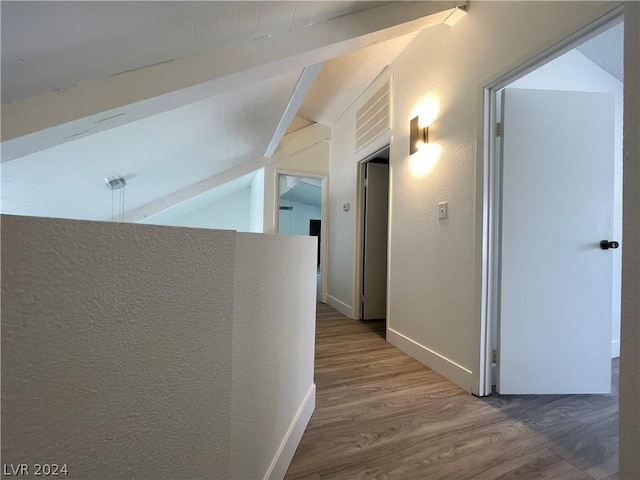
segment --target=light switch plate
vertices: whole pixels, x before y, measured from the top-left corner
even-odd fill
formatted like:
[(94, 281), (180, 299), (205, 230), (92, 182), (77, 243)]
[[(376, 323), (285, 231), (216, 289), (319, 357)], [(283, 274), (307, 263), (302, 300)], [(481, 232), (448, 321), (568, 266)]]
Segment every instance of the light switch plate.
[(438, 205), (438, 218), (441, 219), (446, 219), (448, 216), (448, 206), (447, 202), (440, 202)]

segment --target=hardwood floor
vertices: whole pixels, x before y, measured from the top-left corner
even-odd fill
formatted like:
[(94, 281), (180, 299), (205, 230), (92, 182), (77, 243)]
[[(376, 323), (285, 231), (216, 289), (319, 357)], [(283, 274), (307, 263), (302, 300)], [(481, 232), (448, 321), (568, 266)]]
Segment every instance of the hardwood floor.
[[(526, 479), (535, 478), (558, 479), (617, 479), (617, 395), (507, 396), (474, 397), (386, 342), (384, 321), (364, 322), (349, 320), (327, 305), (319, 304), (317, 314), (316, 357), (315, 380), (317, 387), (316, 409), (286, 475), (285, 479)], [(614, 365), (614, 386), (617, 393), (617, 361)]]

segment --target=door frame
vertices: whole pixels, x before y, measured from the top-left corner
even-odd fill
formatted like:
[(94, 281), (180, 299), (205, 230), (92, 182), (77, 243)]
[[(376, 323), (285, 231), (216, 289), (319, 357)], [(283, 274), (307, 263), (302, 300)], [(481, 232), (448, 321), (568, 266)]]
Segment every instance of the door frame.
[(478, 172), (482, 172), (482, 177), (478, 176), (477, 203), (483, 206), (479, 212), (481, 229), (480, 282), (480, 292), (478, 292), (480, 317), (478, 337), (478, 352), (472, 380), (472, 394), (479, 396), (491, 395), (492, 387), (493, 342), (492, 323), (497, 321), (499, 294), (499, 240), (501, 180), (500, 175), (499, 153), (496, 148), (496, 129), (497, 107), (496, 100), (497, 92), (515, 81), (576, 47), (582, 43), (610, 28), (624, 19), (624, 5), (620, 5), (600, 18), (507, 72), (491, 79), (481, 86), (479, 98), (482, 102), (482, 119), (481, 127), (478, 131)]
[[(355, 213), (356, 217), (355, 251), (354, 290), (353, 309), (354, 319), (358, 320), (362, 320), (362, 304), (361, 299), (363, 268), (364, 254), (363, 256), (364, 234), (364, 185), (366, 164), (388, 149), (389, 153), (389, 196), (387, 208), (390, 213), (391, 197), (391, 141), (380, 149), (358, 161), (357, 166), (356, 209)], [(386, 293), (387, 319), (389, 310), (389, 268), (387, 268), (387, 291)], [(390, 249), (390, 236), (388, 227), (387, 232), (387, 261), (388, 261)]]
[(274, 221), (275, 233), (279, 235), (279, 204), (280, 200), (279, 187), (279, 179), (280, 175), (285, 175), (303, 178), (314, 178), (322, 180), (321, 219), (321, 238), (326, 240), (321, 242), (320, 247), (320, 260), (321, 286), (320, 301), (327, 304), (327, 290), (328, 282), (327, 275), (328, 235), (328, 175), (307, 173), (286, 169), (281, 169), (275, 168), (274, 207), (275, 217)]

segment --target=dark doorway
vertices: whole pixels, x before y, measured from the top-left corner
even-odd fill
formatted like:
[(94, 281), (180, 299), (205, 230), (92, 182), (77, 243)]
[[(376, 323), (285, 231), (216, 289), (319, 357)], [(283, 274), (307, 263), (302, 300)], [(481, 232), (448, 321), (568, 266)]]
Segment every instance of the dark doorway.
[(318, 237), (317, 256), (317, 266), (320, 267), (321, 235), (321, 220), (313, 219), (309, 219), (309, 235)]

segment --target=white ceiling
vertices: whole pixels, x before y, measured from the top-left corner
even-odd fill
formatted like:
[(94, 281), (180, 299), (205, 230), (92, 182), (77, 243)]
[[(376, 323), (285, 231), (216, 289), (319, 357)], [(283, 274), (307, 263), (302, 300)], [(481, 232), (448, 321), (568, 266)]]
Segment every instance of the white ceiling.
[(623, 23), (621, 22), (584, 43), (576, 48), (578, 50), (606, 71), (621, 81), (623, 81), (623, 59), (624, 55), (623, 51), (624, 33)]
[[(213, 177), (238, 165), (263, 156), (301, 74), (301, 69), (258, 80), (247, 86), (152, 116), (94, 133), (2, 164), (2, 213), (102, 220), (111, 219), (111, 194), (103, 179), (122, 175), (127, 180), (125, 211), (130, 212)], [(353, 1), (349, 2), (295, 1), (288, 2), (131, 2), (12, 2), (2, 1), (2, 102), (15, 102), (103, 78), (121, 78), (121, 73), (231, 45), (245, 45), (258, 38), (301, 29), (349, 14), (379, 7), (390, 2)], [(391, 39), (326, 62), (291, 126), (291, 132), (314, 121), (331, 125), (414, 37), (417, 32)]]
[(380, 74), (382, 70), (396, 58), (419, 33), (414, 32), (410, 34), (364, 48), (326, 62), (316, 80), (299, 111), (299, 115), (310, 120), (331, 126), (356, 99), (359, 94)]
[(234, 194), (242, 190), (251, 188), (252, 183), (257, 173), (253, 172), (242, 176), (190, 199), (158, 214), (150, 216), (141, 221), (140, 223), (155, 224), (171, 224), (178, 223), (180, 219), (221, 199)]
[(2, 21), (2, 104), (12, 102), (53, 90), (61, 90), (96, 79), (168, 61), (193, 56), (219, 47), (246, 43), (255, 39), (305, 27), (388, 2), (354, 1), (347, 2), (299, 1), (131, 1), (12, 2), (3, 1), (1, 5)]
[(290, 202), (295, 202), (319, 208), (321, 208), (322, 192), (322, 183), (321, 179), (289, 176), (280, 176), (280, 205), (290, 205)]
[(298, 71), (265, 80), (257, 84), (73, 141), (2, 164), (2, 211), (15, 214), (103, 220), (111, 219), (111, 194), (104, 181), (105, 177), (123, 176), (128, 182), (126, 189), (126, 210), (130, 211), (218, 174), (234, 166), (262, 155), (271, 138), (272, 131), (264, 126), (276, 126), (298, 77)]

